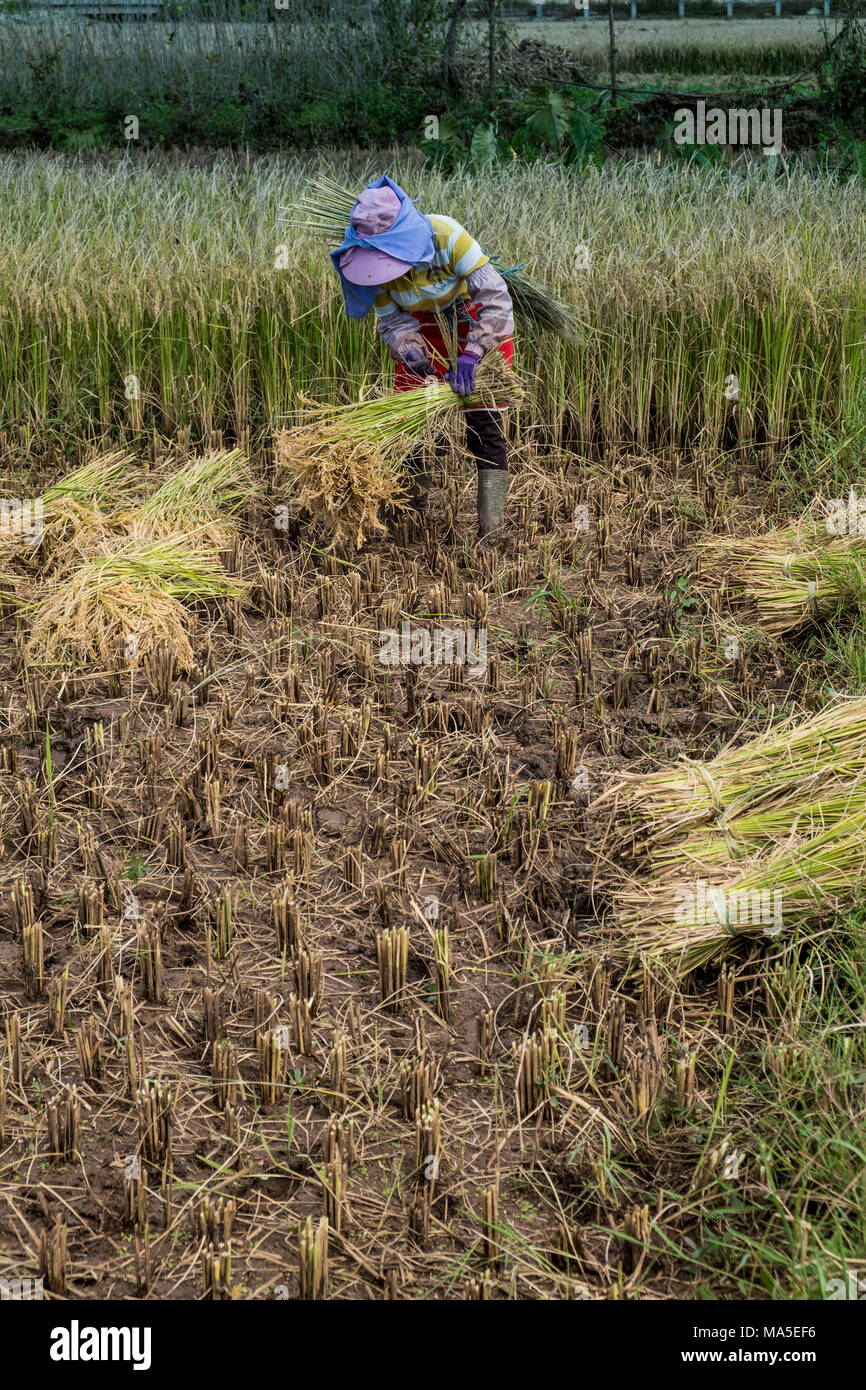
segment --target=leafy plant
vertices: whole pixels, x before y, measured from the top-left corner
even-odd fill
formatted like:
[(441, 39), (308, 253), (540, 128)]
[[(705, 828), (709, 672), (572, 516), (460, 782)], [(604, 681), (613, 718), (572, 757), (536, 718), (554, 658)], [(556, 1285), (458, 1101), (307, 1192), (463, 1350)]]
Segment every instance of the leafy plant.
[(560, 153), (569, 135), (570, 106), (565, 92), (548, 86), (540, 85), (532, 88), (525, 103), (528, 110), (522, 136), (517, 137), (522, 147), (530, 145), (539, 150), (547, 150), (556, 155)]
[(564, 163), (584, 162), (599, 155), (607, 132), (605, 117), (611, 106), (607, 93), (600, 95), (580, 88), (557, 88), (538, 83), (524, 98), (520, 106), (523, 122), (512, 138), (515, 150), (526, 157), (560, 158)]
[(689, 593), (690, 580), (688, 575), (684, 574), (677, 578), (672, 588), (668, 589), (665, 594), (672, 613), (676, 620), (680, 620), (684, 615), (696, 602), (696, 597)]
[(129, 867), (125, 876), (129, 880), (136, 884), (141, 880), (147, 869), (147, 864), (140, 855), (134, 853), (131, 857)]
[(493, 125), (485, 125), (479, 124), (473, 133), (470, 143), (470, 155), (473, 162), (480, 168), (486, 168), (496, 161), (498, 154), (495, 129)]

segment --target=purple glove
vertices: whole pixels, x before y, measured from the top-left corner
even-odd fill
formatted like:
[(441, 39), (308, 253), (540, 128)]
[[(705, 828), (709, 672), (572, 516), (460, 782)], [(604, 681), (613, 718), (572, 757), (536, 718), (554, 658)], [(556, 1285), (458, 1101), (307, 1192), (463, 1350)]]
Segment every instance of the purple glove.
[(470, 395), (475, 390), (475, 374), (479, 358), (472, 353), (464, 352), (457, 357), (456, 371), (451, 371), (446, 375), (446, 379), (456, 393), (462, 396)]
[(435, 368), (426, 356), (417, 350), (411, 350), (402, 357), (402, 364), (412, 375), (422, 377), (436, 374)]

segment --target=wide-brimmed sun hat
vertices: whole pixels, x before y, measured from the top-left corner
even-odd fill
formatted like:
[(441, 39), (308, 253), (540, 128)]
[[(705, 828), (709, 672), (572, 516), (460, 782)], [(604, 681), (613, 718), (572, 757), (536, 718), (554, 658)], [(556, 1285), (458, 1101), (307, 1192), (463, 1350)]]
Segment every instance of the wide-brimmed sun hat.
[[(355, 246), (345, 251), (340, 259), (340, 270), (349, 282), (356, 285), (371, 286), (383, 285), (399, 277), (412, 268), (412, 263), (397, 259), (380, 250)], [(360, 236), (370, 237), (378, 235), (390, 229), (400, 213), (401, 201), (389, 186), (365, 188), (351, 211), (350, 222)]]

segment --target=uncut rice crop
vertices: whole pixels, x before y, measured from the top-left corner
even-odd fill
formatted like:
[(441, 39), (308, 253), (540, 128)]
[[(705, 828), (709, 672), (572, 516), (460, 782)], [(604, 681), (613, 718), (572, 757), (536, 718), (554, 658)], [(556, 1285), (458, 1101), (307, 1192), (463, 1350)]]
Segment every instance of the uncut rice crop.
[[(617, 66), (619, 73), (649, 73), (711, 74), (716, 78), (720, 73), (793, 74), (807, 66), (821, 51), (825, 32), (831, 40), (839, 23), (835, 16), (828, 23), (817, 17), (805, 16), (796, 18), (750, 18), (733, 25), (727, 20), (710, 18), (666, 19), (652, 27), (626, 22), (616, 24)], [(543, 22), (518, 26), (519, 34), (529, 40), (540, 39), (576, 52), (590, 71), (605, 72), (609, 59), (609, 37), (603, 25), (584, 24), (580, 19), (570, 24)]]
[[(835, 422), (857, 397), (866, 335), (866, 249), (862, 232), (866, 192), (861, 184), (792, 168), (777, 176), (753, 162), (712, 169), (636, 160), (582, 170), (542, 164), (495, 167), (472, 178), (390, 169), (425, 209), (446, 211), (465, 224), (491, 255), (503, 254), (571, 304), (589, 330), (587, 346), (570, 346), (534, 330), (520, 330), (516, 351), (533, 369), (532, 414), (553, 444), (577, 447), (596, 442), (682, 443), (702, 431), (709, 446), (732, 428), (740, 438), (784, 439), (798, 430)], [(342, 403), (388, 380), (393, 369), (369, 322), (348, 321), (321, 234), (288, 218), (316, 168), (355, 188), (383, 171), (372, 163), (269, 158), (243, 164), (218, 159), (205, 170), (159, 158), (94, 164), (46, 153), (28, 160), (0, 157), (0, 229), (4, 246), (0, 291), (7, 309), (0, 325), (0, 425), (39, 427), (54, 416), (87, 428), (229, 429), (239, 441), (286, 423), (308, 398)], [(736, 407), (724, 395), (731, 373), (740, 383)], [(123, 385), (132, 373), (140, 390), (128, 400)], [(135, 275), (127, 265), (135, 247)]]
[[(572, 307), (527, 273), (523, 266), (507, 266), (500, 257), (493, 257), (491, 262), (507, 280), (517, 320), (550, 332), (564, 342), (574, 345), (584, 341), (585, 327)], [(341, 243), (357, 195), (326, 175), (312, 181), (304, 198), (292, 214), (293, 220), (329, 239), (332, 245)]]

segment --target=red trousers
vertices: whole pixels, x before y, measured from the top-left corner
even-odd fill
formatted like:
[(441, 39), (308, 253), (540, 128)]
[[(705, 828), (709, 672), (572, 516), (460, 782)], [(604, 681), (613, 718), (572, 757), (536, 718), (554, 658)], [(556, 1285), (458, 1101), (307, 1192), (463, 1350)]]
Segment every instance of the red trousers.
[[(479, 469), (492, 468), (507, 470), (508, 463), (506, 442), (498, 410), (466, 410), (467, 443)], [(429, 350), (429, 356), (438, 376), (441, 380), (450, 369), (451, 342), (444, 341), (436, 314), (419, 312), (413, 315)], [(459, 305), (456, 319), (458, 351), (463, 351), (471, 325), (469, 320), (477, 317), (477, 307), (472, 301), (465, 301)], [(416, 388), (425, 380), (411, 374), (402, 362), (397, 365), (394, 390), (399, 392)], [(496, 349), (510, 368), (513, 364), (513, 339), (508, 339)]]

